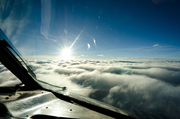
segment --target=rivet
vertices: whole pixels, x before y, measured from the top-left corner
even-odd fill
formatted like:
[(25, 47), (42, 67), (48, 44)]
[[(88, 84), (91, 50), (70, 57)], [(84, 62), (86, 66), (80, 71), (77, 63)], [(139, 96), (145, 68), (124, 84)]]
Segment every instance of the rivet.
[(9, 99), (9, 97), (4, 98), (7, 99)]

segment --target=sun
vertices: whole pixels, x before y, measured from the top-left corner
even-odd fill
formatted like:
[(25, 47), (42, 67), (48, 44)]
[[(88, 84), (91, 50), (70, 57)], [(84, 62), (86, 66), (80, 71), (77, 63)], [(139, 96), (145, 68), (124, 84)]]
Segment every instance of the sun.
[(67, 48), (66, 48), (62, 50), (61, 55), (62, 59), (67, 60), (71, 58), (71, 50)]

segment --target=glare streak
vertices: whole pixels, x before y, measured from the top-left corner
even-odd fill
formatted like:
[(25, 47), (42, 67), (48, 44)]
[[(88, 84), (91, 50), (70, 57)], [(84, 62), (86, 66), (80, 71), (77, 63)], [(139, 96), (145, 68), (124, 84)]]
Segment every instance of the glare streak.
[(95, 39), (93, 39), (94, 44), (96, 48), (97, 48)]
[(49, 77), (52, 73), (56, 68), (61, 61), (61, 58), (50, 73), (49, 75)]
[[(69, 48), (67, 49), (70, 50), (71, 50), (71, 49), (75, 43), (79, 38), (83, 32), (84, 30), (84, 28), (76, 38)], [(62, 57), (58, 62), (50, 73), (49, 76), (51, 75), (53, 71), (54, 71), (61, 61)]]
[(69, 50), (72, 48), (76, 41), (77, 41), (84, 30), (84, 28), (76, 38), (69, 48)]
[(89, 50), (90, 46), (89, 42), (88, 45), (87, 43), (88, 49), (86, 50)]

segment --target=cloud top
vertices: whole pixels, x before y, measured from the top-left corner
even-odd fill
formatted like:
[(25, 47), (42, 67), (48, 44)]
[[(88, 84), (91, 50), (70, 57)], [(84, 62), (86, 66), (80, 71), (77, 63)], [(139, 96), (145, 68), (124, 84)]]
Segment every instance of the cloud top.
[[(53, 60), (45, 61), (46, 60), (30, 61), (28, 63), (32, 68), (36, 74), (38, 79), (48, 82), (55, 85), (62, 86), (66, 86), (70, 91), (96, 99), (112, 105), (116, 107), (130, 111), (139, 117), (144, 118), (142, 114), (151, 114), (151, 117), (156, 116), (160, 118), (164, 116), (171, 118), (179, 118), (179, 114), (180, 110), (179, 108), (180, 104), (179, 97), (180, 99), (180, 83), (179, 79), (180, 75), (180, 62), (176, 61), (158, 60), (149, 59), (147, 60), (87, 60), (83, 60), (63, 61), (59, 64), (50, 77), (47, 78), (48, 74), (54, 67), (57, 62)], [(17, 80), (18, 79), (7, 74), (11, 73), (3, 68), (0, 64), (1, 78), (1, 82), (4, 86), (5, 79), (11, 81)]]
[(98, 55), (96, 56), (102, 57), (105, 55)]

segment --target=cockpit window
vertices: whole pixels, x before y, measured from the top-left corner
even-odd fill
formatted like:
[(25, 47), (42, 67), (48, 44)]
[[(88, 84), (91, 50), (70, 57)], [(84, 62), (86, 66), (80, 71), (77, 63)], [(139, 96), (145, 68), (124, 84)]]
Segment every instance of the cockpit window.
[[(5, 35), (0, 35), (0, 39), (5, 39), (8, 43), (11, 42), (13, 48), (7, 48), (16, 56), (20, 62), (33, 77), (42, 84), (46, 86), (50, 85), (62, 89), (65, 87), (70, 91), (105, 102), (121, 109), (129, 110), (138, 115), (140, 110), (141, 115), (148, 113), (160, 115), (169, 118), (179, 118), (180, 90), (180, 38), (179, 34), (180, 28), (180, 2), (177, 0), (0, 0), (0, 26), (1, 30)], [(0, 68), (0, 76), (3, 80), (6, 76), (4, 67), (1, 63)], [(16, 78), (13, 77), (8, 79), (11, 81)], [(18, 49), (13, 51), (14, 48)]]

